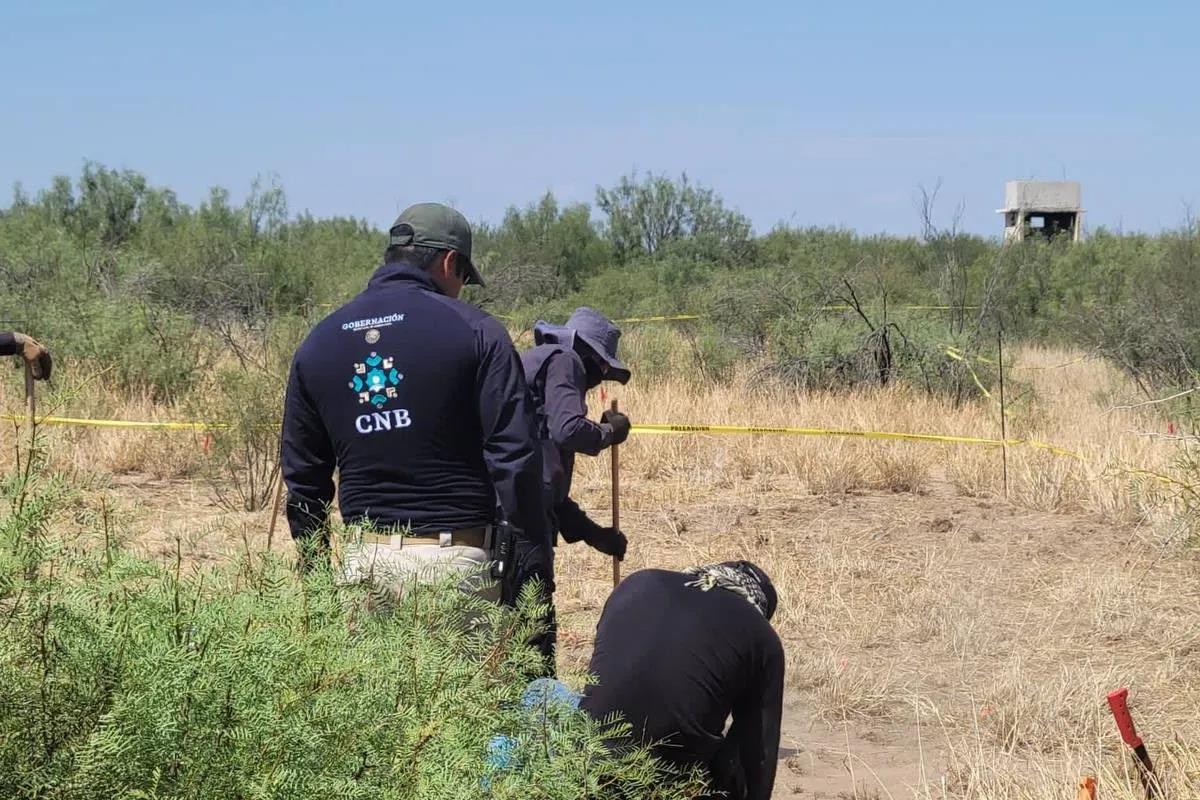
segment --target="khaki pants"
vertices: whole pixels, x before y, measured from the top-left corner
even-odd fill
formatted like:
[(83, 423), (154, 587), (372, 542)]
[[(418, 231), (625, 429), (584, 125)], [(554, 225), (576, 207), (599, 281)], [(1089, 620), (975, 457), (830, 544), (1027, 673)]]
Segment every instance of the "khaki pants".
[(437, 582), (455, 574), (463, 576), (458, 586), (462, 591), (499, 603), (501, 595), (500, 586), (490, 576), (491, 554), (482, 547), (453, 543), (453, 534), (442, 533), (439, 539), (407, 537), (399, 535), (387, 537), (365, 537), (366, 541), (348, 543), (344, 550), (343, 571), (344, 579), (349, 582), (369, 582), (398, 596), (402, 593), (405, 584)]

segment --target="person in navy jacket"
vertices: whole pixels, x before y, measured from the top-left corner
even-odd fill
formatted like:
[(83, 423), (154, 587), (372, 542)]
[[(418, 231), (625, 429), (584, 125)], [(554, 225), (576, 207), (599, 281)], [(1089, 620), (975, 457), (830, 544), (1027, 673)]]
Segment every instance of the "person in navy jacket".
[(410, 575), (435, 565), (478, 573), (495, 559), (496, 523), (503, 521), (516, 536), (516, 555), (505, 568), (516, 585), (537, 577), (552, 591), (552, 565), (542, 489), (542, 457), (533, 435), (534, 414), (518, 356), (505, 327), (486, 313), (457, 299), (465, 283), (484, 284), (471, 258), (471, 231), (463, 215), (441, 204), (425, 203), (406, 208), (392, 227), (384, 264), (373, 275), (364, 291), (315, 326), (296, 352), (288, 381), (282, 436), (282, 471), (288, 490), (287, 517), (305, 569), (328, 552), (328, 510), (335, 496), (334, 471), (338, 473), (337, 493), (343, 522), (370, 531), (346, 553), (346, 572), (378, 578), (391, 572), (397, 590)]

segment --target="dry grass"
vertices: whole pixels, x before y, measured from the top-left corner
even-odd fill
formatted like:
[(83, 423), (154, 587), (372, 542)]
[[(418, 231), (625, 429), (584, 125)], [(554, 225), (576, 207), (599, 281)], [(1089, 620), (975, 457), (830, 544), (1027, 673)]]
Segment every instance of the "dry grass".
[[(1071, 352), (1027, 347), (1016, 354), (1018, 385), (1010, 388), (1009, 436), (1047, 441), (1083, 456), (1081, 461), (1024, 446), (1009, 450), (1010, 499), (1021, 505), (1045, 510), (1099, 513), (1111, 519), (1134, 520), (1146, 515), (1136, 479), (1123, 470), (1128, 466), (1169, 473), (1172, 445), (1133, 432), (1157, 431), (1162, 426), (1151, 410), (1107, 412), (1113, 404), (1134, 398), (1132, 387), (1112, 366)], [(826, 494), (866, 489), (921, 493), (946, 483), (967, 496), (996, 496), (1003, 492), (1001, 456), (998, 448), (775, 435), (639, 435), (628, 446), (632, 465), (660, 497), (680, 500), (721, 487), (754, 501), (756, 491), (786, 480), (805, 493)], [(843, 395), (801, 394), (746, 378), (719, 387), (682, 379), (619, 388), (621, 403), (636, 421), (806, 427), (999, 437), (998, 404), (985, 401), (956, 408), (944, 401), (900, 388)], [(53, 467), (72, 473), (147, 474), (160, 480), (194, 475), (204, 462), (204, 435), (180, 431), (156, 432), (54, 426), (44, 430)], [(186, 418), (183, 409), (119, 395), (95, 381), (83, 380), (41, 401), (41, 412), (80, 417), (158, 421)], [(16, 381), (0, 385), (0, 408), (20, 416), (22, 408)], [(0, 468), (12, 460), (11, 447), (0, 453)]]
[[(1133, 433), (1162, 427), (1151, 410), (1107, 412), (1118, 401), (1133, 398), (1132, 388), (1115, 369), (1098, 360), (1078, 361), (1077, 353), (1027, 348), (1018, 354), (1020, 384), (1009, 409), (1009, 437), (1046, 441), (1081, 455), (1079, 460), (1024, 446), (1009, 449), (1010, 499), (1023, 506), (1047, 510), (1098, 513), (1115, 520), (1137, 520), (1149, 513), (1134, 490), (1139, 480), (1124, 471), (1125, 466), (1167, 472), (1173, 452), (1169, 444)], [(745, 494), (751, 503), (758, 488), (792, 481), (802, 493), (841, 493), (861, 489), (921, 493), (946, 482), (966, 496), (1003, 494), (1002, 455), (997, 448), (949, 444), (899, 443), (842, 438), (763, 435), (665, 434), (637, 437), (629, 446), (630, 460), (659, 497), (684, 500), (691, 494), (722, 488)], [(745, 379), (723, 387), (703, 387), (681, 380), (620, 389), (621, 404), (639, 422), (811, 427), (1000, 438), (998, 404), (986, 401), (961, 407), (901, 388), (844, 395), (800, 394), (779, 387), (753, 386)]]
[[(139, 474), (158, 480), (184, 477), (196, 474), (204, 459), (205, 444), (203, 434), (186, 431), (119, 429), (75, 426), (49, 425), (41, 427), (40, 434), (52, 469), (77, 477), (113, 476)], [(63, 416), (75, 418), (147, 421), (173, 421), (187, 418), (180, 407), (155, 403), (147, 397), (125, 397), (104, 387), (92, 387), (85, 393), (63, 388), (49, 394), (39, 386), (38, 416)], [(0, 384), (0, 413), (24, 418), (23, 398), (17, 394), (15, 383)], [(23, 422), (5, 422), (12, 434), (4, 436), (6, 445), (25, 434)], [(0, 469), (9, 469), (15, 457), (14, 447), (6, 446), (0, 449)]]
[[(1120, 684), (1132, 687), (1135, 715), (1179, 797), (1200, 795), (1200, 560), (1168, 534), (1171, 512), (1124, 467), (1170, 472), (1172, 444), (1136, 434), (1162, 428), (1151, 410), (1107, 411), (1137, 396), (1112, 368), (1069, 352), (1025, 348), (1017, 353), (1009, 435), (1049, 441), (1082, 455), (1082, 461), (1024, 447), (1009, 452), (1010, 498), (1004, 501), (999, 452), (992, 448), (776, 435), (636, 435), (623, 447), (623, 525), (632, 540), (624, 571), (746, 557), (764, 565), (780, 587), (781, 603), (776, 623), (787, 647), (789, 714), (784, 744), (809, 754), (804, 770), (781, 769), (779, 796), (820, 790), (835, 796), (1018, 798), (1070, 797), (1079, 774), (1099, 774), (1106, 798), (1138, 794), (1103, 702), (1104, 693)], [(105, 502), (135, 525), (147, 550), (166, 553), (175, 535), (185, 535), (194, 558), (210, 559), (265, 540), (266, 514), (222, 514), (193, 476), (203, 463), (202, 444), (193, 434), (52, 428), (45, 435), (54, 466), (116, 484)], [(715, 387), (679, 380), (621, 387), (617, 396), (634, 421), (814, 427), (998, 436), (998, 409), (986, 402), (960, 407), (900, 389), (844, 395), (805, 395), (742, 381)], [(563, 669), (586, 666), (593, 628), (610, 588), (606, 558), (581, 546), (559, 548), (557, 569)], [(65, 403), (64, 414), (171, 420), (181, 412), (144, 402), (119, 402), (103, 392)], [(574, 494), (599, 522), (608, 520), (608, 460), (583, 458), (579, 460)], [(11, 385), (2, 407), (21, 413)], [(816, 755), (822, 741), (837, 755), (824, 762)], [(89, 509), (98, 503), (99, 492), (81, 501)]]

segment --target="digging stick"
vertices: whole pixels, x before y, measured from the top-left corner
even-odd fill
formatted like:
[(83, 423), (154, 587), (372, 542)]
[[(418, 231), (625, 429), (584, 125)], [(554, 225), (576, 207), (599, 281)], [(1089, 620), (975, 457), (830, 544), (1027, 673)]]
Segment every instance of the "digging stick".
[[(614, 529), (620, 530), (619, 476), (619, 445), (614, 444), (611, 448), (611, 488), (612, 510), (612, 525)], [(620, 561), (615, 554), (612, 558), (612, 576), (614, 589), (621, 581), (620, 569)], [(615, 398), (611, 404), (611, 411), (618, 412), (618, 402)]]
[(1128, 689), (1122, 688), (1110, 693), (1107, 697), (1109, 705), (1123, 740), (1133, 751), (1137, 759), (1139, 776), (1148, 800), (1156, 796), (1158, 783), (1154, 771), (1153, 764), (1143, 741), (1137, 732), (1127, 705)]
[(29, 444), (30, 448), (28, 456), (31, 464), (36, 447), (36, 397), (33, 373), (31, 366), (27, 361), (24, 366), (25, 394), (27, 417), (30, 440)]
[(31, 366), (27, 361), (24, 366), (25, 390), (25, 395), (27, 410), (27, 421), (32, 433), (35, 424), (36, 410), (36, 404), (34, 378)]
[(25, 395), (27, 410), (27, 422), (29, 429), (29, 448), (22, 471), (20, 450), (18, 445), (16, 451), (18, 472), (22, 473), (21, 491), (17, 500), (17, 506), (18, 514), (23, 507), (29, 488), (29, 481), (33, 473), (36, 450), (36, 404), (34, 383), (32, 369), (29, 363), (25, 362), (24, 367), (25, 389)]
[(1002, 442), (1002, 471), (1004, 495), (1007, 500), (1009, 494), (1008, 457), (1008, 449), (1006, 409), (1002, 333), (1002, 328), (997, 329), (1000, 406), (1001, 436)]
[(283, 492), (284, 480), (280, 471), (271, 504), (271, 514), (268, 528), (267, 545), (267, 552), (271, 550), (279, 512), (279, 508)]
[(279, 465), (279, 473), (276, 486), (271, 504), (271, 515), (268, 528), (267, 547), (268, 553), (271, 549), (279, 513), (279, 509), (284, 490), (284, 480), (282, 472), (282, 435), (281, 435), (277, 451), (280, 462)]

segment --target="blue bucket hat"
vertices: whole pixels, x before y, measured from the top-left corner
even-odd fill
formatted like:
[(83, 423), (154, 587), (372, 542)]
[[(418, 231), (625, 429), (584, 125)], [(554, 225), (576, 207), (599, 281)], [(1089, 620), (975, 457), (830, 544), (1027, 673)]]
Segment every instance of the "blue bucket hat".
[(587, 307), (580, 307), (575, 310), (564, 326), (553, 325), (544, 321), (538, 321), (533, 328), (535, 344), (560, 344), (575, 349), (577, 341), (583, 343), (590, 352), (609, 366), (605, 379), (614, 380), (622, 384), (627, 383), (632, 373), (617, 356), (618, 342), (622, 332), (611, 320), (597, 310)]

